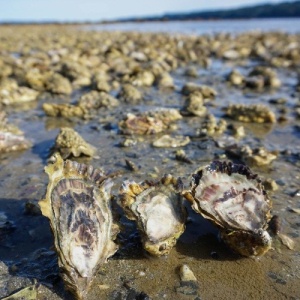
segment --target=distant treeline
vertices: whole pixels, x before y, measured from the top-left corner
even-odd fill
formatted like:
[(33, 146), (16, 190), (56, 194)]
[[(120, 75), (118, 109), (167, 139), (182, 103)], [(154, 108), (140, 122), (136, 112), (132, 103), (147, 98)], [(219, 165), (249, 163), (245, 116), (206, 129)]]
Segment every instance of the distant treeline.
[(263, 18), (291, 18), (300, 17), (300, 0), (296, 1), (284, 2), (276, 4), (266, 4), (242, 7), (243, 8), (221, 10), (201, 11), (197, 11), (181, 13), (168, 13), (158, 16), (138, 17), (124, 18), (120, 19), (103, 21), (71, 22), (59, 22), (55, 21), (35, 22), (0, 22), (0, 24), (5, 25), (31, 24), (35, 25), (44, 24), (70, 25), (85, 24), (106, 24), (124, 22), (137, 22), (160, 21), (175, 21), (198, 20), (230, 19), (240, 19)]
[(296, 1), (292, 2), (286, 2), (275, 4), (266, 4), (251, 6), (244, 7), (235, 9), (217, 10), (205, 11), (198, 11), (186, 13), (168, 13), (162, 16), (157, 16), (141, 18), (133, 18), (123, 19), (120, 21), (156, 21), (163, 20), (167, 21), (194, 20), (222, 19), (238, 19), (261, 18), (279, 18), (300, 17), (300, 1)]

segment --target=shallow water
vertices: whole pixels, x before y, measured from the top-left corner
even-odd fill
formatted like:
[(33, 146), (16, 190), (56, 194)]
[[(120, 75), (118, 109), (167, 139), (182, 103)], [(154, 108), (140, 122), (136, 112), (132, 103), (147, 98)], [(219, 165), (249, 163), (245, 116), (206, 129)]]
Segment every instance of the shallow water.
[[(245, 92), (230, 86), (225, 82), (224, 77), (232, 67), (231, 63), (214, 60), (211, 67), (206, 70), (198, 66), (199, 78), (187, 79), (183, 74), (183, 70), (179, 69), (171, 73), (177, 85), (175, 91), (160, 90), (155, 87), (139, 89), (147, 95), (145, 104), (133, 106), (124, 104), (110, 111), (100, 110), (98, 118), (88, 121), (68, 121), (56, 118), (46, 117), (42, 111), (42, 103), (50, 100), (46, 97), (28, 107), (8, 107), (9, 121), (19, 125), (33, 144), (33, 148), (27, 151), (4, 154), (0, 155), (0, 208), (15, 225), (15, 229), (1, 237), (0, 258), (10, 269), (10, 274), (24, 278), (36, 278), (40, 283), (38, 299), (66, 299), (62, 284), (58, 276), (58, 268), (48, 221), (45, 217), (24, 214), (24, 206), (27, 201), (35, 203), (44, 197), (48, 179), (43, 170), (49, 156), (50, 150), (61, 126), (71, 126), (83, 136), (86, 141), (97, 147), (99, 158), (90, 160), (81, 158), (78, 160), (109, 171), (121, 171), (122, 175), (116, 181), (113, 193), (117, 195), (121, 182), (127, 178), (137, 181), (158, 178), (166, 172), (181, 177), (188, 188), (191, 172), (217, 158), (225, 158), (223, 150), (217, 147), (213, 139), (197, 137), (195, 133), (201, 123), (199, 117), (185, 117), (177, 123), (178, 129), (173, 133), (191, 136), (191, 143), (184, 147), (188, 157), (193, 160), (192, 166), (175, 160), (175, 149), (165, 148), (153, 148), (150, 143), (163, 134), (139, 137), (136, 146), (127, 148), (118, 147), (124, 136), (117, 131), (117, 125), (125, 113), (145, 110), (149, 108), (162, 107), (182, 108), (183, 100), (179, 92), (186, 81), (211, 85), (219, 94), (207, 109), (219, 118), (224, 115), (222, 108), (229, 103), (263, 103), (271, 107), (278, 116), (282, 107), (278, 105), (271, 105), (268, 100), (281, 97), (287, 98), (287, 122), (272, 124), (244, 124), (246, 132), (244, 143), (253, 146), (262, 145), (271, 150), (277, 150), (283, 153), (268, 167), (252, 167), (260, 176), (276, 180), (280, 189), (271, 196), (273, 202), (273, 214), (279, 215), (283, 224), (283, 232), (294, 239), (296, 246), (294, 251), (289, 250), (274, 237), (273, 249), (259, 259), (242, 258), (231, 252), (218, 238), (218, 232), (210, 223), (194, 213), (186, 202), (189, 215), (186, 231), (180, 238), (175, 248), (168, 257), (156, 258), (149, 257), (141, 248), (139, 237), (134, 223), (126, 219), (118, 207), (124, 231), (119, 235), (120, 249), (114, 257), (100, 269), (88, 297), (89, 300), (100, 299), (145, 299), (137, 292), (144, 292), (152, 299), (198, 299), (197, 295), (202, 299), (300, 299), (300, 255), (299, 238), (300, 217), (288, 208), (300, 208), (299, 184), (300, 120), (294, 117), (293, 108), (299, 99), (293, 88), (297, 81), (297, 75), (294, 70), (284, 69), (277, 69), (283, 84), (277, 91), (269, 90), (259, 93), (249, 91)], [(199, 282), (199, 289), (188, 296), (177, 291), (180, 285), (178, 270), (183, 263), (189, 265)], [(139, 168), (139, 172), (131, 172), (126, 168), (125, 157), (134, 162)], [(255, 62), (247, 61), (238, 68), (245, 73)], [(74, 102), (81, 92), (69, 100)], [(136, 293), (136, 298), (130, 298), (130, 293)], [(1, 278), (0, 286), (5, 283), (5, 278)], [(240, 124), (229, 120), (229, 123)]]
[(227, 33), (237, 34), (242, 32), (255, 31), (267, 32), (274, 31), (280, 31), (288, 33), (300, 33), (300, 18), (291, 18), (289, 19), (261, 19), (239, 20), (225, 20), (203, 21), (184, 21), (156, 22), (150, 22), (134, 23), (136, 22), (121, 23), (87, 26), (88, 30), (97, 30), (120, 31), (129, 31), (152, 32), (176, 33), (198, 35), (206, 34)]

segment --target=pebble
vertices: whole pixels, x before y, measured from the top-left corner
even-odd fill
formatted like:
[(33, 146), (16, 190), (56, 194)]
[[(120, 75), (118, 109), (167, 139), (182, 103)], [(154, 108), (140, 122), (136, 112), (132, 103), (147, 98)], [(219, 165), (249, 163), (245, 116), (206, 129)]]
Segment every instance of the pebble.
[(181, 266), (180, 269), (179, 273), (181, 281), (196, 281), (197, 283), (197, 280), (194, 274), (191, 269), (190, 269), (188, 265), (185, 264)]
[(187, 298), (188, 299), (200, 299), (199, 294), (198, 296), (199, 285), (197, 280), (194, 274), (187, 264), (183, 264), (179, 269), (180, 282), (180, 286), (175, 288), (176, 292), (183, 295), (188, 296), (192, 296)]

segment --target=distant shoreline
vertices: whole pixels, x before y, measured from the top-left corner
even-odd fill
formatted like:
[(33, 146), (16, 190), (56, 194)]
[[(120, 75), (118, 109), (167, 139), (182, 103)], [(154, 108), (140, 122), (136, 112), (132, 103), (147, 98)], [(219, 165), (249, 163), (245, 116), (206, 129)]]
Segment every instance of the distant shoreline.
[(278, 18), (296, 19), (300, 18), (300, 0), (296, 1), (290, 2), (284, 2), (273, 4), (264, 4), (231, 9), (222, 10), (200, 11), (173, 13), (167, 13), (163, 15), (154, 16), (136, 17), (121, 18), (112, 20), (82, 21), (58, 21), (54, 20), (42, 21), (0, 21), (0, 25), (75, 25), (103, 25), (107, 24), (130, 23), (160, 22), (183, 21), (208, 21), (231, 20), (240, 20), (263, 19), (280, 19)]
[(49, 21), (41, 22), (0, 22), (0, 26), (17, 26), (22, 25), (39, 26), (43, 25), (70, 26), (95, 25), (108, 25), (113, 24), (144, 23), (161, 23), (182, 22), (182, 23), (194, 21), (199, 22), (205, 22), (228, 21), (232, 21), (263, 20), (267, 20), (286, 19), (290, 20), (295, 19), (300, 19), (300, 17), (271, 17), (267, 18), (240, 18), (224, 19), (220, 18), (202, 19), (195, 19), (173, 20), (167, 20), (163, 19), (151, 20), (129, 20), (123, 21), (121, 20), (115, 21), (80, 22), (47, 22)]

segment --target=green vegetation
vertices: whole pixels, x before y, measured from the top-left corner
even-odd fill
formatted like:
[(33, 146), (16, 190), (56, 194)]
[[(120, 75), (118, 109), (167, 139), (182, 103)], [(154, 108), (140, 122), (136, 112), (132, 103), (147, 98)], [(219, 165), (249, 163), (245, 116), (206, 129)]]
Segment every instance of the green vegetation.
[(138, 18), (122, 19), (122, 21), (155, 21), (164, 20), (168, 21), (185, 20), (196, 20), (219, 19), (239, 19), (262, 18), (281, 18), (300, 17), (300, 1), (284, 2), (276, 4), (266, 4), (251, 6), (244, 7), (235, 9), (219, 10), (204, 11), (200, 11), (185, 13), (168, 13), (162, 16), (147, 17), (143, 18)]

